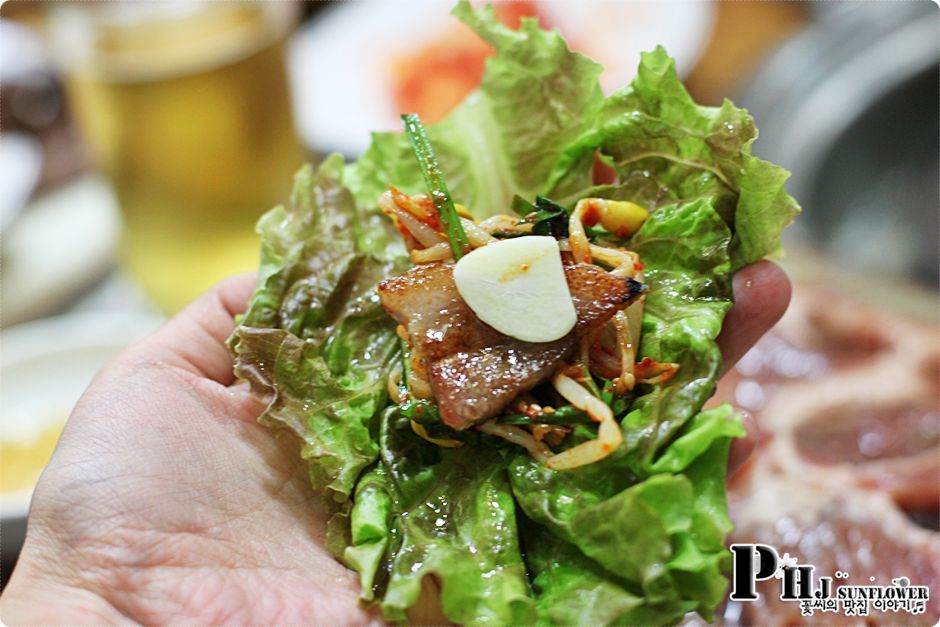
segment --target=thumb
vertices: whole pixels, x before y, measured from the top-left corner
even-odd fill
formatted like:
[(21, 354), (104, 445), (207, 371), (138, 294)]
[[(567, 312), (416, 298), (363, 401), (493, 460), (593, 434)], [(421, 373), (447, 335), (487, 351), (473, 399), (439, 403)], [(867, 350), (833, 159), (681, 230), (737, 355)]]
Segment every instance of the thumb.
[(167, 322), (155, 333), (129, 350), (139, 355), (152, 356), (204, 378), (226, 385), (232, 384), (235, 380), (230, 353), (225, 343), (236, 326), (235, 316), (245, 311), (255, 283), (255, 273), (250, 273), (231, 277), (220, 282)]

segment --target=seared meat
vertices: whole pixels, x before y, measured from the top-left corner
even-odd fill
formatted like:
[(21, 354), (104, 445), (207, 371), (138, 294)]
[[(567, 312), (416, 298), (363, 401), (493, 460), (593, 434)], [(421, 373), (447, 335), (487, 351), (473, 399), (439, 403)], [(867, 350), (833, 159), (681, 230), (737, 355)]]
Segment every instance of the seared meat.
[(429, 264), (413, 268), (404, 274), (382, 282), (378, 291), (386, 310), (407, 329), (413, 352), (430, 370), (430, 382), (444, 422), (455, 429), (464, 429), (499, 412), (518, 395), (531, 389), (554, 374), (565, 358), (573, 352), (582, 336), (606, 323), (615, 313), (643, 293), (645, 286), (631, 279), (618, 278), (592, 264), (577, 264), (565, 266), (566, 277), (578, 317), (575, 327), (565, 337), (550, 343), (529, 343), (515, 340), (496, 331), (478, 319), (461, 298), (453, 281), (451, 264)]
[(431, 370), (431, 385), (438, 403), (443, 422), (455, 429), (461, 430), (497, 414), (520, 394), (531, 389), (554, 375), (565, 359), (577, 348), (580, 338), (603, 325), (618, 311), (641, 294), (645, 289), (643, 285), (631, 279), (618, 278), (591, 264), (579, 264), (565, 267), (566, 276), (578, 316), (574, 329), (561, 339), (547, 343), (530, 343), (513, 340), (499, 345), (456, 354), (433, 364)]
[(551, 377), (565, 358), (577, 346), (577, 337), (570, 335), (550, 343), (528, 343), (517, 341), (457, 354), (434, 363), (431, 370), (431, 383), (443, 422), (455, 429), (462, 430), (486, 418), (496, 415), (517, 396)]
[(615, 313), (634, 301), (646, 291), (646, 286), (639, 282), (629, 278), (617, 277), (595, 265), (582, 263), (565, 266), (565, 275), (576, 311), (578, 320), (571, 333), (580, 336), (608, 321)]
[(384, 280), (378, 285), (378, 292), (385, 309), (397, 322), (405, 327), (415, 361), (426, 369), (433, 362), (459, 352), (497, 344), (511, 339), (479, 320), (460, 296), (453, 278), (453, 264), (431, 263), (413, 267), (401, 275)]

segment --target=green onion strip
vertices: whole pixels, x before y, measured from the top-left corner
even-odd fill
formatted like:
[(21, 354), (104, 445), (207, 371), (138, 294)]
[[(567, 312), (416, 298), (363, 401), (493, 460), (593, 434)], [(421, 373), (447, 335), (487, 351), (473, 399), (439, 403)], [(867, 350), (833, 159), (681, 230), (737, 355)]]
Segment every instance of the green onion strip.
[(470, 243), (462, 227), (456, 208), (445, 183), (441, 169), (418, 115), (413, 113), (401, 116), (405, 126), (405, 131), (420, 166), (424, 179), (447, 235), (455, 260), (459, 260), (470, 248)]

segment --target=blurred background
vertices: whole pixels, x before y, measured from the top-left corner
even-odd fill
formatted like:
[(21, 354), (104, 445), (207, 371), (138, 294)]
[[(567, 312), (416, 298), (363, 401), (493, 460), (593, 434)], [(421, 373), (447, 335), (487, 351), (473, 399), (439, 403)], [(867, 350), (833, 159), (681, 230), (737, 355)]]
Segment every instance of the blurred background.
[[(367, 146), (371, 130), (398, 129), (398, 111), (417, 110), (426, 121), (440, 119), (477, 85), (490, 49), (448, 15), (450, 1), (354, 2), (35, 2), (11, 0), (0, 6), (0, 299), (0, 503), (4, 581), (22, 540), (29, 495), (72, 406), (97, 368), (119, 348), (146, 334), (223, 276), (256, 268), (259, 242), (252, 225), (264, 210), (286, 199), (294, 170), (335, 150), (353, 159)], [(762, 456), (733, 485), (732, 496), (751, 503), (754, 489), (787, 500), (796, 488), (880, 503), (897, 529), (886, 542), (864, 506), (845, 529), (875, 529), (855, 534), (848, 552), (874, 569), (873, 547), (887, 544), (896, 557), (915, 539), (937, 557), (937, 399), (938, 171), (938, 7), (931, 2), (694, 2), (546, 0), (497, 3), (499, 18), (514, 28), (524, 15), (561, 30), (572, 46), (605, 64), (602, 86), (609, 92), (630, 81), (641, 52), (661, 43), (675, 58), (688, 88), (700, 103), (717, 105), (727, 95), (753, 113), (762, 132), (754, 152), (793, 171), (789, 189), (806, 210), (788, 234), (786, 267), (796, 281), (794, 306), (786, 318), (722, 385), (719, 397), (757, 415), (765, 430)], [(735, 515), (749, 542), (784, 534), (804, 561), (811, 560), (820, 525), (841, 534), (827, 509), (790, 511), (782, 507), (771, 521), (737, 508)], [(757, 622), (741, 608), (727, 608), (726, 622)], [(935, 561), (921, 568), (924, 576), (940, 584)], [(811, 395), (813, 403), (779, 402)]]

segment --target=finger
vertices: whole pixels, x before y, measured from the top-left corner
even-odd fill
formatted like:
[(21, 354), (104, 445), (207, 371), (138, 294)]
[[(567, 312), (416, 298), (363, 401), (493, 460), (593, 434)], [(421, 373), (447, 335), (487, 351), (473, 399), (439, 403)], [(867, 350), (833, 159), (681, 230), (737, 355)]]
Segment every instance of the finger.
[(217, 284), (165, 324), (153, 335), (140, 345), (139, 350), (153, 352), (165, 359), (200, 376), (228, 385), (235, 380), (230, 353), (225, 343), (235, 327), (235, 315), (244, 312), (255, 284), (254, 272), (228, 278)]
[(727, 473), (729, 478), (731, 477), (743, 467), (755, 449), (760, 437), (759, 428), (755, 419), (748, 411), (738, 410), (738, 412), (742, 417), (742, 422), (747, 434), (743, 437), (732, 439), (730, 447), (727, 465)]
[(728, 371), (781, 317), (789, 304), (791, 293), (790, 283), (785, 274), (777, 265), (769, 261), (763, 260), (744, 268), (735, 274), (733, 280), (734, 304), (727, 315), (717, 342), (723, 356), (722, 375)]

